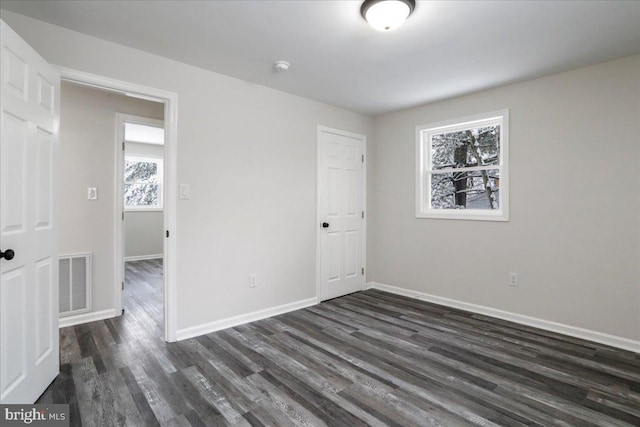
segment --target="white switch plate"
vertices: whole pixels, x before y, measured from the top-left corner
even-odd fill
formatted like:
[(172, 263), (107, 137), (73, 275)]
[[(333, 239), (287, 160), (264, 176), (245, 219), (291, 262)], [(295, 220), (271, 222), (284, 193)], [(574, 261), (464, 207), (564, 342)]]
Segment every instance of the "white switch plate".
[(190, 188), (188, 184), (180, 184), (179, 187), (179, 198), (183, 200), (188, 200), (190, 196)]
[(98, 198), (98, 194), (97, 187), (88, 187), (88, 192), (87, 194), (88, 200), (97, 200)]

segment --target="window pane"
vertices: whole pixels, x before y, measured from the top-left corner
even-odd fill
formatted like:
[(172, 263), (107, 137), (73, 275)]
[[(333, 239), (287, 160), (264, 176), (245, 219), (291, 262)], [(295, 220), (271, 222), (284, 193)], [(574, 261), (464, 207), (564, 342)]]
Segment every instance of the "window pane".
[[(495, 165), (499, 165), (499, 147), (500, 125), (484, 126), (467, 130), (431, 135), (431, 155), (432, 163), (431, 168), (435, 170), (447, 168), (461, 168), (478, 166)], [(479, 156), (480, 162), (477, 161)]]
[(125, 169), (124, 182), (149, 183), (158, 183), (158, 164), (155, 162), (125, 160)]
[(480, 171), (462, 171), (454, 173), (435, 173), (431, 175), (431, 208), (436, 209), (499, 209), (500, 173), (499, 169), (491, 169)]
[(124, 193), (124, 198), (125, 206), (159, 206), (159, 184), (125, 184)]

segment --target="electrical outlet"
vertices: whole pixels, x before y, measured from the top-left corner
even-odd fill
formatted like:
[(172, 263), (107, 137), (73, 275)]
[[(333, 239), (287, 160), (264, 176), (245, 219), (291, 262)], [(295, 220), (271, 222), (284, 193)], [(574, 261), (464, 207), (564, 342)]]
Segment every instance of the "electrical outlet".
[(513, 272), (509, 272), (511, 273), (508, 273), (508, 285), (510, 286), (517, 287), (521, 286), (519, 284), (519, 277), (518, 273)]
[(254, 288), (257, 287), (257, 275), (255, 274), (250, 274), (249, 277), (249, 286), (250, 288)]

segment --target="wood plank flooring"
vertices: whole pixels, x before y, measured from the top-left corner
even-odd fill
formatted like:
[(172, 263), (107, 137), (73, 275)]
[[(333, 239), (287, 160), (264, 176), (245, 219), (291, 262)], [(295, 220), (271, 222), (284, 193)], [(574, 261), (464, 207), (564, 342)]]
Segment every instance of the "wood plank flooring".
[(373, 290), (342, 297), (309, 308), (176, 343), (165, 343), (162, 338), (161, 262), (153, 261), (127, 263), (126, 314), (117, 318), (61, 329), (61, 374), (37, 403), (70, 403), (72, 425), (189, 426), (294, 426), (466, 426), (640, 426), (640, 355), (512, 323)]

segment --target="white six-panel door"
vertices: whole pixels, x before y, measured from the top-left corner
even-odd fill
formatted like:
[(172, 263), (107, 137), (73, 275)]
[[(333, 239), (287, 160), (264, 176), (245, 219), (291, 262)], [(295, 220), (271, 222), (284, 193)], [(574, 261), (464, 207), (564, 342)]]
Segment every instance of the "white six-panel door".
[(0, 259), (0, 403), (32, 404), (59, 373), (58, 334), (58, 278), (56, 198), (57, 133), (59, 121), (60, 74), (1, 20), (1, 89), (0, 190), (0, 251), (14, 250), (14, 259)]
[(364, 196), (363, 163), (364, 137), (346, 132), (320, 127), (318, 133), (318, 194), (319, 242), (319, 294), (321, 300), (326, 300), (364, 289), (364, 208), (363, 204)]

